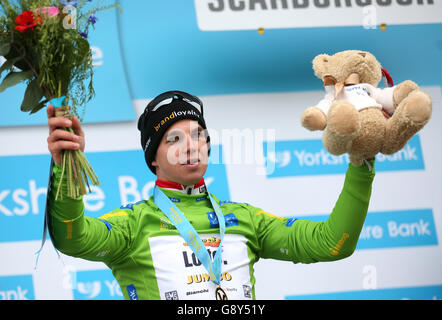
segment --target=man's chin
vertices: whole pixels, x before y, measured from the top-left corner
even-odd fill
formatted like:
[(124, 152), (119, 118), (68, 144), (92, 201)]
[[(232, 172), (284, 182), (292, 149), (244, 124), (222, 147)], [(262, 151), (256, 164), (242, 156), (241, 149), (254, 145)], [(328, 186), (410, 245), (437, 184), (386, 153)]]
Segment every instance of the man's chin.
[(202, 167), (200, 163), (196, 164), (189, 164), (181, 165), (182, 171), (181, 169), (180, 179), (183, 182), (179, 182), (184, 185), (191, 185), (195, 184), (200, 181), (203, 177), (206, 171)]

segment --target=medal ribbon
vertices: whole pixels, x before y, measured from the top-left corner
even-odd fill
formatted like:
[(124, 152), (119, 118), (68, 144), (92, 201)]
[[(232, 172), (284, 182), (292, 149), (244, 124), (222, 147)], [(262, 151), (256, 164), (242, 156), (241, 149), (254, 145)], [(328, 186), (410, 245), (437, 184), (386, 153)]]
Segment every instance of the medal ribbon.
[(207, 193), (219, 222), (220, 236), (220, 244), (213, 260), (210, 256), (197, 232), (179, 208), (166, 196), (162, 190), (155, 186), (154, 191), (154, 202), (161, 211), (166, 215), (176, 228), (200, 261), (209, 273), (210, 279), (218, 285), (220, 285), (221, 277), (221, 267), (222, 263), (221, 258), (222, 245), (225, 232), (225, 220), (221, 210), (217, 202), (213, 199), (212, 195), (208, 192)]

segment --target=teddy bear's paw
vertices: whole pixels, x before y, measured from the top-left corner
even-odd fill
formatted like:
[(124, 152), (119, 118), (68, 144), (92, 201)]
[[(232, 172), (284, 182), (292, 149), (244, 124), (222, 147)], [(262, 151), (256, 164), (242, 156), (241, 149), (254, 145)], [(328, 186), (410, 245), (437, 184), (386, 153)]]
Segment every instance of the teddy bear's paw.
[(424, 92), (420, 90), (415, 90), (406, 97), (403, 101), (398, 107), (403, 109), (404, 116), (410, 120), (414, 125), (418, 126), (422, 126), (426, 124), (431, 117), (432, 109), (432, 101), (429, 95)]
[(411, 137), (424, 127), (431, 117), (432, 109), (432, 102), (430, 96), (420, 90), (415, 90), (405, 99), (401, 102), (391, 118), (387, 122), (386, 134), (385, 137), (384, 144), (381, 151), (384, 154), (392, 154), (402, 149)]
[(313, 131), (316, 130), (323, 130), (326, 126), (326, 117), (323, 111), (316, 107), (309, 107), (303, 112), (301, 122), (302, 122), (302, 126), (308, 129)]
[(355, 137), (358, 133), (361, 127), (359, 116), (359, 113), (354, 106), (350, 103), (346, 101), (336, 101), (331, 107), (328, 114), (327, 128), (335, 135), (340, 137), (344, 139), (350, 139)]
[(348, 153), (354, 156), (358, 156), (362, 159), (371, 157), (379, 152), (384, 142), (387, 121), (380, 109), (373, 107), (360, 110), (359, 113), (361, 128), (357, 136), (349, 143)]
[(397, 107), (410, 93), (419, 88), (417, 84), (414, 82), (410, 80), (405, 80), (407, 81), (402, 82), (395, 87), (393, 95), (395, 107)]

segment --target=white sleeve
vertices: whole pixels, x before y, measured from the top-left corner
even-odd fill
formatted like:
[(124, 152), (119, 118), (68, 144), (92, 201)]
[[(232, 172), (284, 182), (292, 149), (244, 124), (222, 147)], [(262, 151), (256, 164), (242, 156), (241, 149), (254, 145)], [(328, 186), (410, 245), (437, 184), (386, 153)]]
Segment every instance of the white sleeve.
[(328, 92), (325, 96), (316, 106), (317, 107), (323, 111), (326, 116), (328, 115), (328, 112), (334, 100), (334, 93), (332, 92)]
[(393, 87), (385, 88), (384, 89), (378, 88), (373, 88), (372, 95), (372, 96), (378, 103), (382, 105), (383, 109), (390, 114), (390, 115), (394, 113), (394, 99), (393, 94), (395, 87), (394, 85)]

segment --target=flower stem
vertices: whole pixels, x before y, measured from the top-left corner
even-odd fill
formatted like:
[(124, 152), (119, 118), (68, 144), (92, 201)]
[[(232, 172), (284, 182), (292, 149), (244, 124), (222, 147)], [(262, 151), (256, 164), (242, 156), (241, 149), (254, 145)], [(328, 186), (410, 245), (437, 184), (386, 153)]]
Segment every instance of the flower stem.
[[(60, 192), (62, 183), (66, 188), (67, 197), (75, 199), (92, 191), (91, 190), (88, 179), (89, 178), (94, 185), (99, 185), (100, 183), (96, 175), (83, 152), (80, 150), (63, 150), (62, 155), (62, 171), (60, 180), (60, 184), (57, 189), (56, 200), (62, 197), (63, 192)], [(56, 116), (59, 117), (69, 118), (70, 116), (68, 107), (59, 107), (56, 112)], [(71, 128), (63, 128), (67, 131), (72, 133), (75, 131)]]

